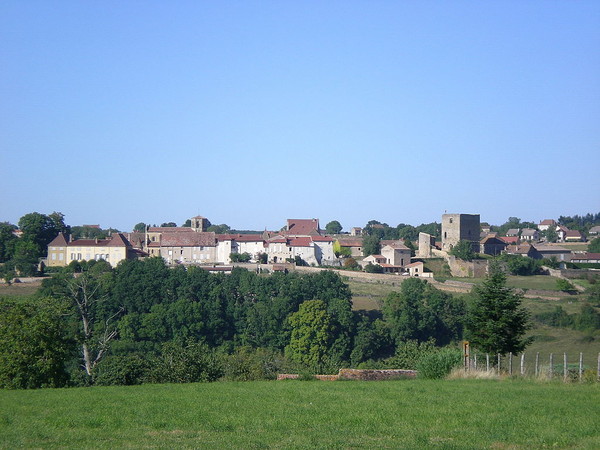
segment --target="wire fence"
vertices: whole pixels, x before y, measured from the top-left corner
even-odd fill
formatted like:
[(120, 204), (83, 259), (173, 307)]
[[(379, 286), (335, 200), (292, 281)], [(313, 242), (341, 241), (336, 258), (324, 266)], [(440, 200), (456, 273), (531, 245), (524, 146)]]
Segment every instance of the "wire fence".
[(532, 376), (550, 379), (558, 379), (562, 378), (565, 382), (570, 381), (593, 381), (600, 382), (600, 354), (589, 356), (585, 360), (582, 352), (575, 356), (568, 357), (567, 353), (558, 354), (550, 353), (547, 358), (539, 353), (523, 353), (515, 355), (511, 353), (506, 355), (474, 354), (469, 354), (468, 347), (464, 353), (464, 365), (465, 371), (486, 371), (500, 375), (519, 376)]

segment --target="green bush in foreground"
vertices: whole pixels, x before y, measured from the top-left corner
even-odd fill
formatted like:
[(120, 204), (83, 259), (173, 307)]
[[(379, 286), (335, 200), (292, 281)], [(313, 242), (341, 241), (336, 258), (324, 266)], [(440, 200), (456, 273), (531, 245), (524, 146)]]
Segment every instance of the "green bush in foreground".
[(449, 375), (452, 370), (453, 369), (460, 366), (462, 362), (462, 353), (459, 349), (449, 348), (444, 348), (436, 352), (427, 353), (418, 361), (417, 365), (418, 377), (426, 379), (441, 379)]

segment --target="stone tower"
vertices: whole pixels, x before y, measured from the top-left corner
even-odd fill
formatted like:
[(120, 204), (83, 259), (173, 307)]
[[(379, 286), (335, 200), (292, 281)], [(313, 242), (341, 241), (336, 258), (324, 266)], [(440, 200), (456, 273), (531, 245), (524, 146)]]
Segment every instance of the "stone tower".
[(191, 228), (198, 232), (205, 232), (207, 229), (209, 225), (208, 226), (208, 221), (209, 220), (204, 217), (200, 216), (197, 216), (190, 219), (191, 221)]
[(442, 250), (448, 252), (461, 240), (472, 241), (474, 253), (479, 251), (480, 231), (480, 214), (442, 214)]

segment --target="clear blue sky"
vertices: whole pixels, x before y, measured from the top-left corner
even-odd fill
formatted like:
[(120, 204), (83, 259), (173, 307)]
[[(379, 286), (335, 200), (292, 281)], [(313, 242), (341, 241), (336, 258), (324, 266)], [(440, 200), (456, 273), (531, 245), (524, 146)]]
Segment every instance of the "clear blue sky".
[(0, 4), (0, 220), (15, 223), (27, 212), (63, 212), (69, 225), (96, 224), (128, 231), (137, 223), (181, 222), (197, 214), (238, 229), (279, 229), (287, 218), (319, 218), (322, 226), (335, 218), (348, 230), (374, 219), (393, 225), (440, 221), (444, 212), (481, 213), (481, 220), (500, 225), (511, 215), (531, 221), (600, 211), (600, 1), (501, 1), (497, 2), (377, 1), (185, 1), (63, 2), (6, 0)]

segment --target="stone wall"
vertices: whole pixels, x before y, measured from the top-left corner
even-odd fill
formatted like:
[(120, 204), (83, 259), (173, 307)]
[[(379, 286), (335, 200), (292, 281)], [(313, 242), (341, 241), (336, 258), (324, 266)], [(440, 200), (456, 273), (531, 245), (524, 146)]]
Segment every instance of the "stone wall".
[[(417, 372), (413, 370), (391, 369), (380, 370), (370, 369), (340, 369), (337, 375), (314, 375), (318, 380), (327, 381), (334, 381), (342, 379), (365, 381), (378, 381), (401, 378), (416, 378)], [(297, 379), (301, 376), (298, 374), (278, 374), (277, 380)]]
[(457, 277), (473, 277), (480, 278), (485, 277), (487, 273), (488, 261), (486, 260), (463, 261), (453, 256), (448, 256), (447, 260), (452, 276)]

